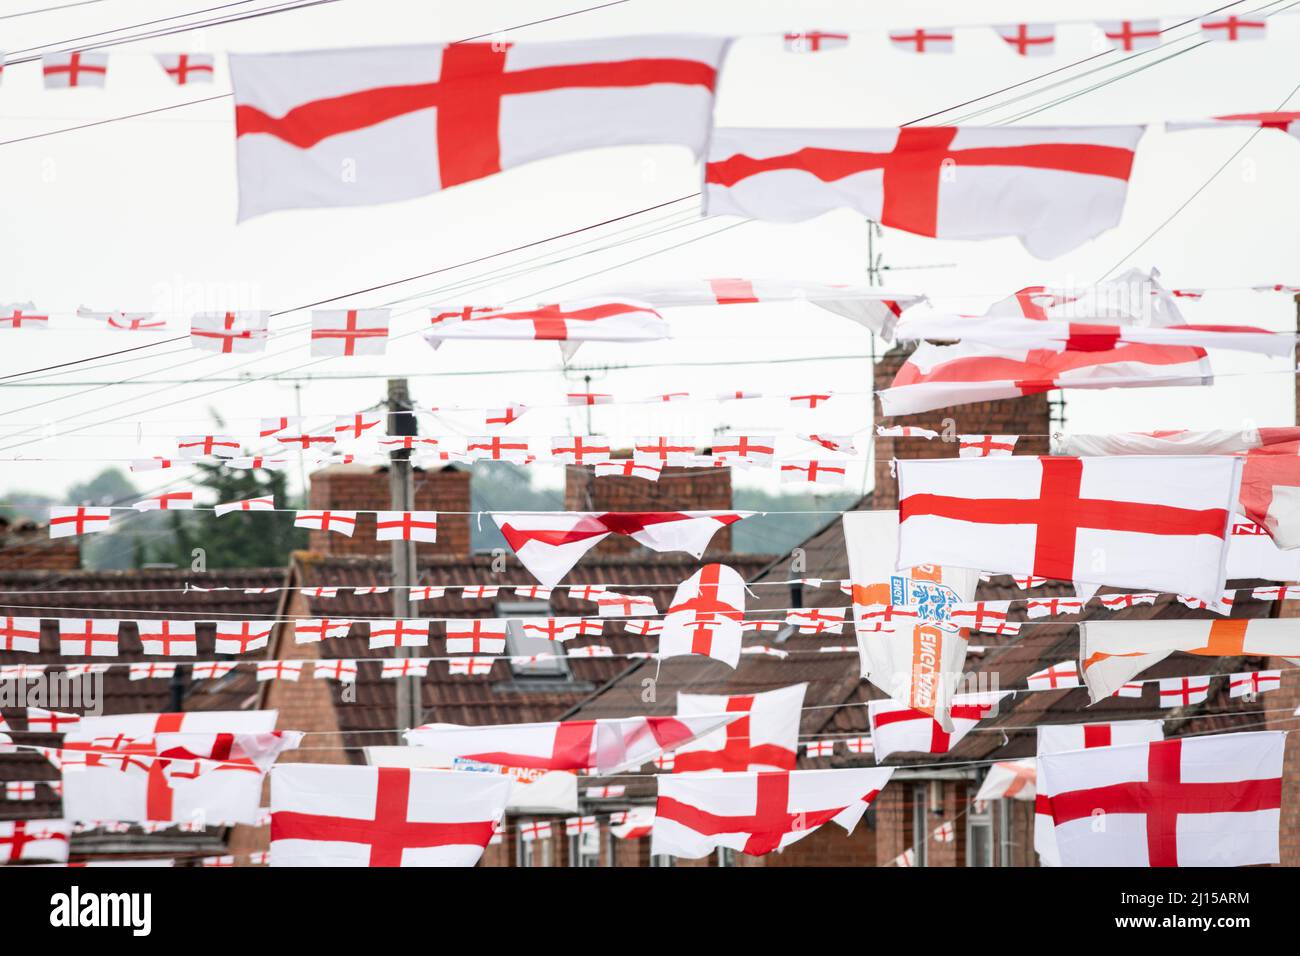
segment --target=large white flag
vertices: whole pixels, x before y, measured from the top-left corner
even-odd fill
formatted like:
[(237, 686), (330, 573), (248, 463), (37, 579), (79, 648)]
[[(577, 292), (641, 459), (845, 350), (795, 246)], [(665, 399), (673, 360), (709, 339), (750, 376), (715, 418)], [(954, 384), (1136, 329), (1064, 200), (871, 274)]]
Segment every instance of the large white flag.
[(954, 729), (948, 712), (955, 687), (963, 669), (967, 648), (966, 631), (952, 623), (952, 608), (972, 600), (979, 581), (978, 571), (927, 564), (895, 571), (899, 527), (897, 511), (862, 511), (846, 513), (842, 519), (849, 561), (851, 593), (862, 676), (902, 704), (933, 716), (946, 732)]
[(718, 564), (708, 564), (678, 586), (662, 624), (659, 642), (660, 659), (694, 654), (712, 657), (734, 668), (739, 661), (744, 626), (745, 590), (744, 581), (734, 569)]
[(280, 209), (374, 204), (412, 198), (481, 178), (543, 158), (591, 148), (640, 144), (681, 144), (700, 154), (710, 130), (717, 71), (729, 41), (720, 37), (659, 35), (529, 44), (493, 42), (378, 47), (231, 56), (241, 219)]
[(735, 772), (793, 770), (797, 761), (798, 737), (807, 683), (800, 683), (768, 691), (737, 695), (690, 694), (679, 692), (677, 696), (677, 716), (684, 717), (725, 712), (741, 714), (739, 719), (675, 748), (674, 773), (709, 771)]

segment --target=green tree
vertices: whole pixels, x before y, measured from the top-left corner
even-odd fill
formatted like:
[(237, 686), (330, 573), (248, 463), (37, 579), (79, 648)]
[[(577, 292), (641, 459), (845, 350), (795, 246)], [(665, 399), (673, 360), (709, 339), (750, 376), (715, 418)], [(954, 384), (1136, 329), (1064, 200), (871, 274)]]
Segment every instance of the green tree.
[[(291, 551), (307, 547), (306, 530), (293, 527), (294, 514), (286, 511), (264, 512), (235, 512), (219, 517), (211, 511), (186, 513), (178, 512), (169, 514), (172, 539), (148, 548), (148, 561), (155, 563), (169, 563), (188, 568), (195, 562), (195, 549), (202, 549), (205, 568), (241, 568), (282, 566), (287, 564)], [(277, 509), (287, 507), (287, 483), (283, 473), (250, 469), (230, 469), (222, 465), (200, 463), (196, 486), (211, 490), (217, 503), (271, 496)]]

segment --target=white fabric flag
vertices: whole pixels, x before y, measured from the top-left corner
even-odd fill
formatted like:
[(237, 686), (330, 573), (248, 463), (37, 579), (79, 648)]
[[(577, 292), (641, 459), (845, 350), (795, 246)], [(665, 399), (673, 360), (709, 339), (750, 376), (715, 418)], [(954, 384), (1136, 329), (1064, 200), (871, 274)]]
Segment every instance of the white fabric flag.
[(895, 752), (948, 753), (984, 718), (996, 714), (1000, 701), (1010, 695), (1010, 691), (957, 695), (953, 697), (950, 708), (952, 731), (947, 731), (929, 714), (889, 699), (869, 701), (868, 712), (876, 761), (882, 761)]
[(768, 691), (737, 695), (691, 694), (679, 692), (677, 696), (677, 716), (682, 717), (721, 713), (741, 713), (741, 718), (675, 748), (674, 773), (709, 771), (733, 772), (794, 770), (797, 762), (798, 737), (807, 684), (801, 683)]
[(696, 654), (714, 658), (734, 668), (739, 661), (743, 632), (745, 593), (744, 581), (734, 569), (718, 564), (709, 564), (678, 586), (664, 619), (659, 642), (660, 659)]
[(991, 766), (974, 799), (976, 803), (994, 799), (1011, 799), (1023, 801), (1034, 800), (1036, 796), (1036, 761), (1031, 758), (1015, 761), (1005, 761), (996, 763)]

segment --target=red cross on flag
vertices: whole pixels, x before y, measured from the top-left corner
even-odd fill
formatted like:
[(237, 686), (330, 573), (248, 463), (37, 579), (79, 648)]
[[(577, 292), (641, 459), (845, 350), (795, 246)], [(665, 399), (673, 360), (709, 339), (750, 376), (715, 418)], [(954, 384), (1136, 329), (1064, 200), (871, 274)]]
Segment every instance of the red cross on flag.
[(5, 799), (12, 801), (34, 801), (36, 796), (36, 781), (7, 781), (5, 785)]
[[(217, 680), (231, 673), (236, 667), (235, 662), (197, 662), (192, 665), (191, 674), (193, 680)], [(216, 652), (221, 653), (218, 648)]]
[(194, 621), (148, 620), (136, 620), (136, 626), (143, 653), (152, 655), (171, 656), (194, 656), (197, 652), (195, 625)]
[(595, 597), (599, 617), (625, 617), (652, 616), (657, 614), (657, 607), (653, 598), (645, 595), (632, 595), (607, 591)]
[(752, 771), (788, 771), (794, 769), (797, 759), (798, 734), (807, 684), (801, 683), (768, 691), (741, 695), (677, 694), (677, 716), (684, 717), (725, 712), (741, 714), (738, 719), (677, 748), (673, 770), (676, 774), (705, 771), (739, 772)]
[(369, 622), (369, 640), (368, 647), (372, 649), (401, 647), (421, 647), (429, 645), (429, 620), (391, 619), (389, 620), (373, 620)]
[(1252, 699), (1265, 692), (1279, 689), (1281, 684), (1281, 670), (1268, 670), (1239, 673), (1235, 673), (1230, 676), (1230, 697)]
[[(274, 627), (274, 622), (242, 621), (224, 621), (216, 621), (214, 652), (222, 654), (240, 654), (267, 647), (270, 635)], [(295, 625), (295, 633), (299, 630), (306, 621), (297, 621)]]
[(577, 301), (549, 304), (518, 311), (481, 307), (435, 307), (431, 312), (431, 328), (424, 333), (425, 340), (436, 350), (447, 340), (532, 340), (557, 342), (565, 360), (571, 359), (584, 341), (639, 342), (670, 338), (670, 326), (650, 305), (633, 301), (610, 299), (585, 299)]
[(954, 32), (952, 28), (944, 27), (932, 27), (890, 31), (888, 35), (890, 44), (894, 49), (917, 54), (951, 54), (954, 50)]
[(49, 329), (49, 315), (35, 313), (34, 303), (30, 302), (0, 304), (0, 330), (7, 329)]
[(214, 506), (214, 514), (219, 517), (230, 513), (254, 511), (275, 511), (275, 504), (272, 495), (224, 503), (219, 503)]
[(634, 439), (633, 460), (637, 462), (661, 467), (669, 465), (686, 466), (691, 464), (695, 454), (695, 445), (691, 438), (679, 436), (645, 436)]
[[(1300, 138), (1300, 111), (1263, 111), (1222, 115), (1206, 120), (1167, 122), (1164, 127), (1169, 132), (1230, 126), (1245, 126), (1263, 129), (1274, 129)], [(1255, 291), (1267, 292), (1272, 291), (1293, 295), (1300, 291), (1300, 286), (1277, 283), (1270, 285), (1252, 286)], [(0, 315), (0, 323), (4, 317)]]
[[(953, 730), (947, 711), (966, 658), (967, 636), (952, 618), (953, 609), (973, 599), (979, 574), (958, 565), (906, 564), (896, 571), (899, 531), (897, 513), (888, 511), (852, 511), (842, 518), (850, 571), (850, 598), (853, 608), (861, 674), (903, 706), (932, 715), (945, 730)], [(883, 612), (897, 621), (890, 630), (873, 630), (869, 625)]]
[(29, 707), (26, 712), (27, 730), (31, 732), (52, 733), (63, 733), (79, 724), (82, 716), (76, 714), (54, 711), (36, 707)]
[(65, 820), (19, 820), (15, 821), (0, 821), (0, 864), (35, 861), (66, 863), (68, 859), (72, 822)]
[(1029, 24), (1021, 23), (994, 26), (994, 30), (1004, 42), (1022, 56), (1047, 56), (1054, 53), (1055, 25), (1048, 23)]
[(156, 54), (156, 58), (166, 74), (178, 86), (200, 83), (212, 84), (214, 76), (214, 58), (212, 54), (204, 53), (182, 53), (180, 54)]
[(1019, 435), (993, 435), (981, 434), (979, 435), (959, 435), (959, 457), (995, 457), (1013, 454)]
[(192, 510), (194, 506), (194, 492), (190, 490), (179, 490), (175, 491), (163, 492), (145, 498), (133, 504), (133, 509), (140, 512), (144, 512), (156, 510)]
[(351, 49), (229, 57), (234, 90), (241, 220), (278, 209), (373, 204), (417, 197), (544, 158), (587, 149), (640, 144), (681, 144), (700, 154), (709, 134), (717, 71), (730, 41), (722, 37), (657, 35), (529, 44), (487, 42)]
[(108, 57), (106, 53), (72, 51), (43, 54), (41, 58), (44, 85), (46, 89), (83, 87), (105, 87), (108, 62)]
[(1029, 690), (1039, 691), (1072, 688), (1082, 686), (1077, 661), (1068, 661), (1058, 664), (1054, 664), (1026, 676), (1026, 685)]
[(496, 659), (492, 657), (463, 657), (447, 661), (450, 676), (482, 676), (490, 673)]
[(1203, 703), (1208, 699), (1212, 684), (1212, 677), (1182, 677), (1162, 679), (1158, 680), (1158, 694), (1159, 706), (1163, 708), (1172, 708), (1187, 707)]
[(830, 32), (819, 30), (809, 30), (801, 32), (786, 32), (783, 37), (783, 47), (787, 52), (804, 53), (813, 53), (833, 49), (840, 49), (848, 46), (850, 38), (848, 33), (840, 32)]
[(450, 654), (470, 653), (487, 654), (498, 654), (504, 652), (509, 622), (504, 620), (470, 619), (471, 620), (448, 620), (444, 622), (446, 637), (446, 651)]
[(313, 530), (339, 533), (351, 538), (355, 530), (357, 521), (357, 512), (350, 511), (313, 510), (315, 511), (296, 511), (294, 526)]
[(596, 477), (612, 476), (627, 477), (638, 477), (650, 481), (657, 481), (662, 471), (662, 466), (656, 463), (639, 462), (634, 459), (620, 459), (615, 461), (597, 462), (594, 467), (594, 473)]
[(50, 506), (48, 525), (51, 539), (74, 536), (108, 530), (112, 512), (112, 508), (94, 508), (79, 506)]
[(1072, 615), (1081, 613), (1087, 601), (1076, 598), (1045, 598), (1043, 599), (1029, 599), (1025, 601), (1025, 610), (1027, 618), (1034, 619), (1063, 615)]
[(58, 622), (59, 628), (60, 654), (66, 656), (116, 656), (118, 652), (118, 636), (120, 621), (111, 619), (72, 619), (60, 618)]
[(1160, 21), (1156, 19), (1140, 19), (1138, 20), (1113, 20), (1099, 21), (1098, 25), (1113, 49), (1128, 51), (1151, 49), (1159, 45), (1161, 36)]
[(1011, 602), (1007, 601), (985, 601), (962, 603), (953, 606), (949, 613), (952, 622), (971, 631), (996, 634), (1018, 634), (1020, 629), (1020, 622), (1010, 622), (1007, 618)]
[(796, 627), (799, 633), (804, 634), (842, 633), (844, 623), (848, 612), (848, 608), (800, 608), (787, 611), (785, 622)]
[(148, 663), (131, 663), (128, 668), (128, 680), (135, 681), (149, 679), (170, 679), (174, 676), (176, 669), (176, 664), (170, 663), (146, 662)]
[(409, 600), (413, 602), (417, 601), (438, 599), (444, 596), (446, 592), (446, 587), (438, 586), (417, 586), (410, 589), (409, 596)]
[(274, 680), (297, 682), (300, 678), (304, 662), (300, 660), (273, 660), (257, 662), (255, 675), (258, 682), (264, 682)]
[(196, 349), (224, 354), (243, 354), (264, 352), (269, 334), (269, 311), (227, 311), (196, 313), (191, 318), (191, 344)]
[(588, 551), (610, 534), (622, 534), (655, 551), (684, 551), (700, 559), (716, 531), (752, 514), (748, 512), (695, 511), (691, 512), (567, 512), (493, 513), (493, 517), (521, 563), (542, 585), (555, 586)]
[(949, 239), (984, 239), (1016, 235), (1033, 256), (1054, 259), (1118, 224), (1122, 214), (1135, 148), (1144, 128), (1139, 126), (1053, 128), (1005, 127), (916, 127), (893, 129), (715, 129), (704, 178), (707, 215), (738, 215), (765, 221), (800, 221), (846, 206), (883, 225), (918, 234)]
[(955, 828), (952, 821), (948, 821), (941, 824), (931, 832), (931, 837), (935, 842), (942, 843), (949, 843), (954, 841), (955, 837)]
[(475, 866), (504, 814), (512, 783), (507, 775), (416, 768), (285, 764), (271, 770), (271, 801), (270, 866)]
[(1228, 528), (1238, 481), (1237, 463), (1230, 457), (1135, 457), (1089, 458), (1017, 456), (982, 460), (918, 460), (898, 462), (899, 510), (899, 565), (931, 563), (956, 567), (990, 567), (1005, 572), (1123, 588), (1149, 588), (1217, 602), (1224, 588)]
[(384, 355), (388, 341), (390, 309), (350, 309), (346, 310), (313, 310), (311, 317), (311, 355), (326, 357), (341, 356)]
[(316, 679), (330, 679), (345, 683), (352, 683), (356, 681), (358, 672), (357, 660), (352, 659), (335, 659), (331, 660), (322, 660), (313, 662), (313, 674)]
[(334, 422), (334, 432), (337, 438), (355, 440), (365, 437), (368, 433), (381, 428), (384, 424), (386, 415), (380, 412), (362, 412), (349, 415), (336, 416)]
[(104, 312), (91, 310), (80, 306), (77, 311), (78, 317), (89, 319), (104, 323), (106, 329), (113, 331), (154, 331), (163, 329), (167, 326), (165, 320), (157, 317), (152, 313), (118, 311)]
[(569, 465), (593, 465), (600, 462), (608, 462), (612, 451), (612, 445), (609, 439), (601, 436), (556, 436), (551, 439), (551, 458), (558, 463)]
[(877, 761), (883, 761), (894, 752), (948, 753), (985, 717), (995, 715), (1000, 701), (1010, 695), (1010, 691), (953, 695), (950, 708), (952, 731), (946, 731), (929, 713), (911, 708), (900, 702), (888, 699), (869, 701), (868, 714)]
[(1175, 652), (1204, 656), (1241, 657), (1279, 657), (1300, 665), (1300, 637), (1286, 620), (1225, 618), (1216, 620), (1180, 620), (1088, 622), (1080, 625), (1080, 657), (1085, 681), (1094, 702), (1109, 696), (1134, 677)]
[(989, 769), (975, 798), (976, 802), (998, 799), (1010, 799), (1022, 801), (1034, 800), (1036, 796), (1036, 761), (1030, 758), (1017, 761), (1004, 761), (993, 764)]
[(0, 617), (0, 651), (15, 652), (38, 653), (40, 648), (41, 622), (40, 618)]
[(734, 569), (718, 564), (708, 564), (678, 586), (664, 618), (659, 640), (659, 655), (661, 659), (687, 655), (701, 655), (714, 658), (735, 668), (739, 661), (744, 626), (745, 586), (742, 578)]
[(426, 675), (430, 663), (430, 659), (422, 659), (405, 657), (392, 660), (386, 660), (382, 662), (380, 679), (394, 679), (406, 677), (413, 677), (422, 678)]
[(428, 725), (405, 732), (408, 744), (427, 748), (439, 756), (448, 759), (463, 758), (507, 767), (549, 770), (592, 771), (606, 774), (639, 768), (665, 751), (679, 751), (682, 744), (734, 721), (739, 715), (719, 713), (686, 717), (633, 717), (616, 719), (474, 726)]
[(1047, 349), (1007, 349), (964, 340), (948, 346), (922, 342), (900, 368), (891, 386), (878, 393), (884, 415), (908, 415), (949, 406), (1025, 396), (1061, 388), (1096, 388), (1208, 385), (1214, 378), (1205, 351), (1197, 347), (1121, 343), (1111, 350), (1082, 352)]
[(686, 858), (701, 858), (723, 847), (758, 857), (793, 844), (831, 820), (850, 833), (890, 778), (893, 768), (875, 768), (755, 773), (699, 774), (660, 776), (651, 847), (652, 855), (668, 854)]
[(1184, 325), (1185, 321), (1172, 294), (1160, 284), (1158, 270), (1143, 271), (1133, 267), (1112, 279), (1080, 287), (1050, 287), (1039, 285), (1025, 287), (990, 306), (984, 314), (986, 318), (1018, 318), (1039, 321), (1084, 322), (1117, 325), (1136, 325), (1154, 328)]
[(1211, 15), (1200, 20), (1201, 34), (1204, 39), (1213, 41), (1230, 42), (1261, 40), (1265, 39), (1267, 30), (1267, 20), (1263, 17), (1253, 17), (1233, 15)]
[(1285, 733), (1276, 731), (1216, 735), (1050, 754), (1039, 757), (1039, 792), (1046, 797), (1055, 823), (1055, 836), (1062, 865), (1163, 867), (1234, 866), (1278, 863)]
[(437, 513), (428, 511), (404, 512), (382, 511), (376, 513), (376, 540), (403, 540), (432, 543), (437, 541)]
[(524, 619), (520, 621), (523, 636), (558, 642), (563, 642), (582, 636), (599, 635), (603, 630), (603, 622), (574, 617), (564, 617), (560, 618), (544, 618)]
[(780, 476), (782, 483), (807, 483), (831, 485), (844, 485), (847, 475), (847, 465), (838, 461), (805, 459), (803, 460), (783, 460), (780, 465)]
[(712, 453), (728, 463), (741, 462), (755, 465), (766, 466), (772, 463), (775, 450), (775, 436), (769, 435), (756, 436), (733, 434), (725, 434), (717, 437), (712, 447)]
[(529, 443), (526, 437), (511, 439), (495, 436), (475, 436), (467, 438), (467, 452), (472, 460), (506, 461), (516, 464), (526, 464), (530, 460)]

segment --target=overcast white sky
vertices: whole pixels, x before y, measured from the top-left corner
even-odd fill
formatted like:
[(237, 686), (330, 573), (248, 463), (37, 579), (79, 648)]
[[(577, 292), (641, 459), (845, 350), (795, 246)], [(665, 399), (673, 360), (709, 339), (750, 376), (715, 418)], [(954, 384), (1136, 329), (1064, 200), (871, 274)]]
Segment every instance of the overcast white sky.
[[(0, 302), (32, 300), (70, 331), (0, 337), (0, 376), (138, 344), (144, 338), (95, 330), (68, 316), (79, 307), (163, 311), (180, 332), (198, 308), (288, 309), (521, 245), (698, 191), (699, 167), (681, 148), (621, 148), (563, 156), (411, 202), (367, 208), (275, 213), (237, 226), (231, 101), (223, 101), (0, 147)], [(170, 452), (174, 435), (206, 427), (215, 408), (235, 434), (252, 431), (257, 416), (295, 413), (295, 393), (289, 383), (225, 384), (204, 379), (248, 372), (374, 373), (375, 380), (306, 382), (300, 395), (304, 414), (335, 414), (367, 408), (382, 398), (385, 374), (408, 373), (420, 404), (556, 404), (573, 385), (560, 373), (554, 344), (451, 343), (435, 354), (418, 338), (430, 304), (488, 303), (574, 296), (628, 284), (723, 274), (859, 282), (864, 274), (866, 225), (847, 210), (798, 225), (745, 224), (709, 238), (732, 219), (690, 222), (694, 201), (559, 242), (338, 303), (362, 307), (413, 296), (396, 313), (386, 358), (312, 360), (303, 330), (272, 339), (263, 357), (211, 357), (170, 345), (64, 371), (56, 388), (0, 388), (0, 458), (17, 453), (87, 461), (4, 463), (0, 487), (59, 491), (115, 460)], [(1055, 57), (1020, 59), (976, 24), (1027, 20), (1191, 15), (1199, 11), (1189, 1), (853, 3), (635, 0), (511, 33), (513, 43), (660, 31), (747, 35), (732, 49), (715, 109), (720, 126), (893, 126), (1095, 53), (1099, 34), (1085, 23), (1061, 28)], [(341, 0), (322, 7), (112, 48), (107, 90), (43, 91), (38, 63), (11, 65), (0, 84), (0, 141), (229, 91), (223, 59), (213, 87), (172, 88), (152, 58), (153, 52), (285, 50), (455, 40), (582, 8), (595, 0), (466, 3)], [(1088, 245), (1055, 261), (1036, 261), (1013, 240), (955, 244), (887, 231), (882, 246), (888, 264), (912, 269), (895, 273), (889, 287), (930, 294), (939, 308), (972, 311), (1024, 285), (1089, 283), (1122, 259), (1202, 184), (1250, 134), (1236, 129), (1168, 134), (1155, 128), (1141, 143), (1122, 225)], [(576, 362), (603, 364), (807, 357), (807, 362), (697, 369), (616, 369), (600, 376), (594, 389), (632, 398), (668, 390), (785, 392), (812, 387), (864, 392), (869, 388), (869, 337), (859, 327), (805, 305), (671, 310), (675, 340), (629, 347), (586, 345)], [(1161, 268), (1168, 285), (1217, 288), (1300, 281), (1295, 234), (1300, 215), (1300, 142), (1266, 131), (1129, 264)], [(1044, 111), (1028, 121), (1039, 125), (1143, 122), (1277, 108), (1294, 86), (1300, 17), (1273, 17), (1266, 43), (1209, 45)], [(1068, 393), (1068, 427), (1091, 431), (1292, 423), (1288, 362), (1224, 353), (1213, 356), (1223, 379), (1212, 388)], [(650, 432), (707, 436), (718, 426), (793, 433), (809, 425), (777, 402), (596, 410), (596, 431), (619, 439)], [(70, 11), (0, 21), (0, 46), (14, 58), (28, 49), (204, 6), (204, 1), (107, 0)], [(974, 123), (1000, 122), (1161, 56), (1162, 52), (1045, 90), (1049, 83), (1118, 61), (1116, 54), (982, 102)], [(1295, 328), (1289, 297), (1217, 290), (1183, 309), (1189, 320)], [(887, 28), (967, 24), (953, 57), (914, 57), (889, 49)], [(808, 57), (784, 53), (775, 32), (814, 27), (848, 28), (855, 33), (849, 49)], [(840, 400), (818, 430), (845, 433), (871, 425), (872, 404), (861, 395)], [(537, 410), (512, 432), (541, 437), (584, 429), (574, 412)], [(9, 447), (53, 421), (54, 437), (16, 450)], [(129, 377), (185, 384), (84, 386)], [(0, 15), (40, 6), (43, 0), (3, 0)], [(499, 276), (552, 258), (569, 260), (522, 276)], [(673, 230), (603, 251), (598, 246), (669, 227)], [(273, 319), (273, 332), (308, 320), (298, 312)], [(471, 280), (478, 291), (438, 293), (440, 285)], [(613, 270), (615, 266), (691, 239), (700, 240)], [(539, 481), (559, 481), (558, 468), (538, 468)], [(89, 436), (76, 427), (109, 418)]]

